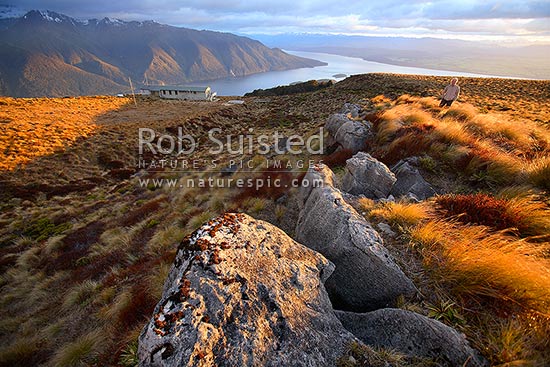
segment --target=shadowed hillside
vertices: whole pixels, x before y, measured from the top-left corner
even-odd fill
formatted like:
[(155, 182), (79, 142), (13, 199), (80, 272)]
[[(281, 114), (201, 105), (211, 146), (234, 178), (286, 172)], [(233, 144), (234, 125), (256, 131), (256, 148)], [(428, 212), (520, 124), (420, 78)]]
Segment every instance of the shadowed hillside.
[(268, 71), (318, 66), (324, 63), (290, 55), (277, 48), (270, 49), (257, 41), (227, 33), (195, 30), (164, 25), (152, 21), (138, 22), (127, 22), (105, 18), (101, 20), (94, 19), (83, 21), (53, 12), (43, 11), (31, 11), (22, 17), (0, 20), (0, 94), (19, 97), (112, 94), (130, 90), (127, 78), (132, 77), (135, 83), (174, 84), (239, 76)]

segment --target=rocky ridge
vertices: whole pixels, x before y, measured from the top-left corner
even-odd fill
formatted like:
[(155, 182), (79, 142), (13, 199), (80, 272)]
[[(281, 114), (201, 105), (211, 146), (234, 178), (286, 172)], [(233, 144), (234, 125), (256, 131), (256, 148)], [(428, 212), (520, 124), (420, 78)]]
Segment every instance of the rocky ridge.
[[(342, 192), (332, 171), (325, 165), (319, 164), (309, 168), (297, 196), (300, 209), (294, 240), (276, 227), (243, 214), (226, 214), (208, 222), (182, 242), (164, 288), (164, 292), (151, 320), (142, 331), (138, 354), (142, 366), (168, 366), (185, 365), (198, 366), (221, 365), (271, 366), (280, 365), (313, 366), (331, 366), (338, 362), (349, 343), (364, 343), (370, 346), (396, 350), (410, 357), (427, 358), (442, 366), (483, 366), (487, 363), (468, 343), (463, 334), (440, 322), (416, 313), (395, 308), (400, 297), (414, 297), (417, 289), (390, 255), (377, 231), (346, 202), (357, 192)], [(362, 177), (381, 173), (394, 179), (378, 181), (372, 179), (356, 180), (353, 185), (365, 196), (364, 185), (370, 185), (381, 193), (374, 196), (375, 200), (392, 200), (391, 192), (402, 176), (400, 194), (418, 199), (432, 195), (431, 187), (411, 165), (414, 161), (399, 162), (392, 171), (365, 153), (360, 151), (348, 162), (347, 173), (358, 177), (357, 171), (363, 169)], [(333, 142), (339, 142), (337, 120), (343, 125), (361, 118), (359, 109), (346, 105), (351, 111), (330, 119)]]
[(321, 164), (310, 168), (304, 179), (304, 185), (300, 193), (300, 201), (302, 205), (295, 231), (297, 241), (321, 253), (336, 265), (336, 269), (325, 285), (335, 306), (347, 310), (362, 312), (395, 305), (399, 295), (412, 296), (415, 292), (415, 288), (411, 280), (405, 276), (383, 245), (383, 241), (376, 230), (346, 202), (342, 194), (334, 185), (334, 177), (332, 171), (326, 166)]

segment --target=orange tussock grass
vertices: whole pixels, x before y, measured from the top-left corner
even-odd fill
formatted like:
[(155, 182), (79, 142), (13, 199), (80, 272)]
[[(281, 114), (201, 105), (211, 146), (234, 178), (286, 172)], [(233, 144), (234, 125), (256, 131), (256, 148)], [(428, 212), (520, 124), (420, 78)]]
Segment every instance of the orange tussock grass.
[[(550, 131), (536, 122), (523, 119), (514, 120), (504, 114), (479, 114), (472, 105), (461, 104), (443, 112), (434, 106), (435, 100), (428, 98), (421, 98), (405, 95), (398, 99), (393, 105), (379, 113), (380, 117), (376, 124), (376, 141), (378, 146), (374, 147), (375, 155), (387, 163), (391, 164), (404, 157), (426, 153), (442, 159), (453, 167), (473, 177), (475, 181), (484, 181), (488, 186), (518, 184), (527, 181), (534, 185), (544, 189), (550, 188), (550, 159), (547, 155), (550, 151)], [(447, 146), (447, 149), (434, 149)]]
[(419, 245), (425, 264), (442, 283), (450, 287), (454, 293), (460, 297), (466, 297), (478, 302), (485, 300), (493, 300), (500, 305), (521, 306), (547, 315), (550, 310), (550, 261), (542, 256), (548, 245), (534, 244), (508, 236), (501, 232), (493, 233), (483, 226), (466, 226), (444, 221), (433, 220), (416, 227), (410, 232), (411, 240)]
[(447, 110), (443, 115), (444, 118), (449, 118), (458, 120), (462, 121), (466, 121), (471, 120), (477, 116), (477, 112), (474, 106), (469, 104), (465, 104), (461, 103), (462, 104), (456, 104)]
[(428, 132), (433, 131), (433, 125), (424, 124), (422, 125), (414, 125), (401, 128), (397, 133), (397, 135), (393, 141), (387, 146), (385, 151), (383, 154), (384, 161), (389, 164), (395, 163), (401, 159), (411, 156), (422, 154), (428, 150), (431, 144), (431, 140)]
[(390, 110), (386, 111), (381, 115), (377, 124), (377, 131), (376, 138), (379, 143), (385, 143), (391, 140), (397, 132), (403, 125), (396, 113)]
[(432, 97), (425, 97), (418, 99), (418, 103), (422, 106), (423, 109), (428, 110), (432, 112), (437, 112), (441, 110), (439, 106), (440, 101)]
[(528, 151), (532, 150), (539, 151), (546, 149), (550, 146), (550, 132), (541, 125), (533, 121), (524, 119), (520, 120), (510, 120), (507, 116), (497, 115), (478, 115), (470, 121), (465, 122), (465, 126), (477, 135), (489, 137), (495, 140), (505, 140), (507, 143), (524, 151)]
[(530, 197), (498, 198), (488, 194), (480, 193), (475, 194), (463, 194), (459, 195), (451, 194), (437, 197), (435, 201), (444, 212), (446, 216), (456, 216), (457, 220), (466, 223), (481, 224), (498, 230), (509, 229), (517, 229), (522, 235), (529, 236), (535, 236), (550, 233), (550, 211), (543, 202), (534, 200), (534, 198)]
[(434, 130), (434, 136), (446, 142), (454, 144), (467, 145), (471, 145), (475, 144), (476, 140), (474, 136), (468, 132), (462, 124), (458, 120), (450, 119), (438, 120)]
[[(410, 226), (415, 225), (428, 217), (428, 209), (426, 205), (401, 202), (387, 202), (379, 205), (370, 210), (370, 215), (372, 216), (381, 218), (393, 224), (404, 226)], [(368, 208), (368, 201), (359, 202), (364, 208)]]
[(3, 127), (0, 131), (0, 170), (11, 170), (19, 165), (23, 165), (38, 157), (52, 154), (63, 149), (81, 137), (86, 137), (94, 133), (98, 127), (96, 120), (98, 116), (120, 108), (129, 102), (128, 98), (105, 97), (84, 97), (80, 98), (55, 99), (41, 98), (16, 99), (12, 98), (0, 98), (0, 122)]
[(542, 157), (526, 164), (526, 171), (528, 180), (535, 185), (544, 189), (550, 190), (550, 157)]

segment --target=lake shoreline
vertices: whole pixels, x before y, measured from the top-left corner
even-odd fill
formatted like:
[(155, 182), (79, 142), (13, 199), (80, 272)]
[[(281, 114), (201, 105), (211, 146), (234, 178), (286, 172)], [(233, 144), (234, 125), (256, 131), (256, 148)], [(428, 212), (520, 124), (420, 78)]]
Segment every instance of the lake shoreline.
[(413, 67), (389, 64), (366, 60), (361, 58), (325, 53), (320, 53), (303, 51), (283, 50), (292, 55), (314, 59), (328, 64), (323, 66), (257, 73), (248, 75), (243, 77), (198, 81), (189, 84), (195, 86), (208, 84), (219, 96), (231, 96), (240, 97), (257, 89), (268, 89), (280, 86), (286, 86), (295, 83), (313, 80), (334, 79), (337, 83), (346, 77), (334, 78), (335, 75), (348, 77), (352, 75), (376, 73), (384, 73), (402, 75), (417, 75), (459, 77), (491, 78), (527, 80), (531, 79), (492, 75)]

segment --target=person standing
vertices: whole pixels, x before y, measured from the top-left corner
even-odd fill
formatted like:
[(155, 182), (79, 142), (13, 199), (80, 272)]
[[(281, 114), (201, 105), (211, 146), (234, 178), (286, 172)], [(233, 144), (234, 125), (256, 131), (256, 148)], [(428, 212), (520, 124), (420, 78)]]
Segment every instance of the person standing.
[(442, 96), (441, 101), (439, 107), (447, 106), (450, 107), (455, 100), (459, 97), (460, 92), (460, 88), (457, 84), (458, 80), (457, 78), (452, 78), (450, 84), (445, 87)]

